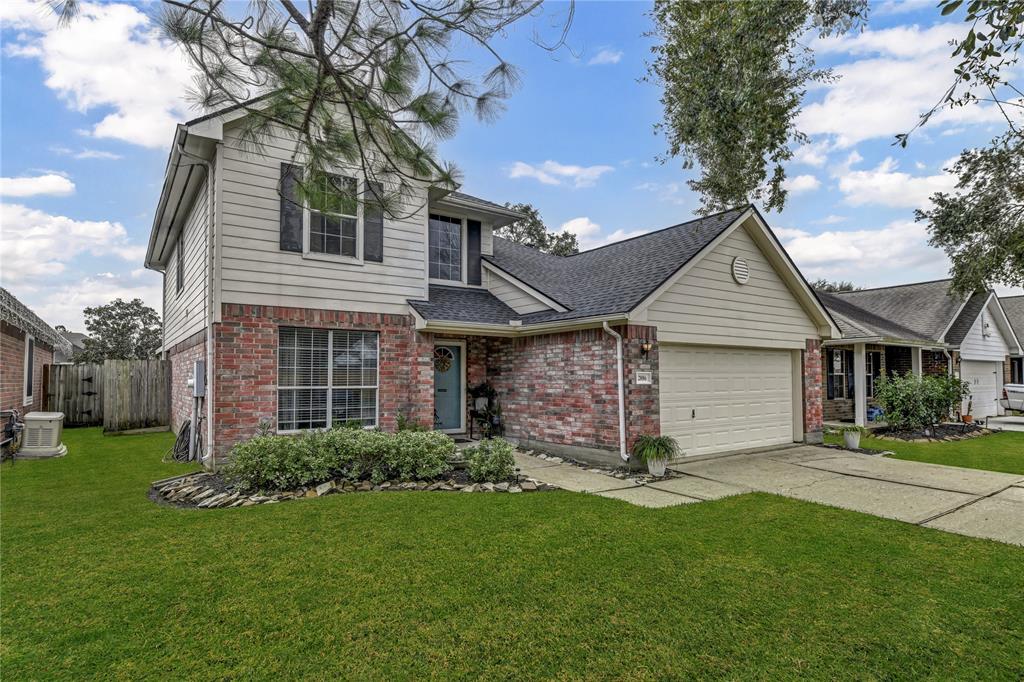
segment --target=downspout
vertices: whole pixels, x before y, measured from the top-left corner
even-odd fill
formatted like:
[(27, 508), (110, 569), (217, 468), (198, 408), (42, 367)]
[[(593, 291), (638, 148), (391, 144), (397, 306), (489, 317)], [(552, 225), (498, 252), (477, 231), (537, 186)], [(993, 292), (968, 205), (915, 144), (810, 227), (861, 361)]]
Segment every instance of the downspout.
[(213, 260), (215, 220), (214, 204), (215, 196), (213, 163), (203, 158), (186, 152), (180, 142), (178, 146), (179, 153), (196, 161), (205, 167), (208, 190), (208, 222), (206, 252), (206, 260), (208, 271), (205, 283), (206, 291), (204, 303), (206, 310), (206, 393), (205, 397), (207, 417), (206, 422), (208, 458), (210, 467), (213, 472), (217, 471), (214, 441), (214, 380), (213, 316), (214, 264)]
[(629, 460), (629, 455), (627, 451), (625, 416), (625, 406), (623, 360), (623, 340), (621, 335), (613, 330), (609, 325), (607, 321), (602, 321), (604, 331), (613, 337), (616, 341), (617, 379), (618, 383), (618, 406), (619, 428), (620, 458), (625, 462)]

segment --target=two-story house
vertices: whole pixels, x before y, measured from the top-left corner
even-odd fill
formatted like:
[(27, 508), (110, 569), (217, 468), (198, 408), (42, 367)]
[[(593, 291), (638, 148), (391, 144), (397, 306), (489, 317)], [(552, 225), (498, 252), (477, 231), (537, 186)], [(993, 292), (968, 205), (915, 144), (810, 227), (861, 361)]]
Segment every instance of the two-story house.
[[(350, 422), (394, 430), (399, 417), (457, 434), (469, 429), (470, 389), (487, 381), (495, 392), (507, 438), (586, 459), (618, 461), (641, 432), (675, 435), (687, 456), (700, 456), (815, 439), (821, 434), (821, 343), (840, 332), (755, 208), (741, 207), (569, 257), (553, 256), (494, 237), (494, 230), (520, 217), (502, 205), (428, 185), (407, 200), (402, 219), (391, 219), (368, 203), (324, 216), (294, 199), (293, 141), (285, 134), (269, 138), (259, 154), (239, 140), (240, 109), (228, 109), (177, 127), (148, 247), (146, 266), (164, 273), (164, 351), (173, 364), (173, 424), (176, 431), (197, 404), (207, 445), (222, 459), (232, 445), (255, 434), (261, 421), (284, 433)], [(190, 380), (197, 360), (205, 361), (205, 396), (194, 402)], [(358, 172), (339, 169), (339, 175), (364, 183)]]

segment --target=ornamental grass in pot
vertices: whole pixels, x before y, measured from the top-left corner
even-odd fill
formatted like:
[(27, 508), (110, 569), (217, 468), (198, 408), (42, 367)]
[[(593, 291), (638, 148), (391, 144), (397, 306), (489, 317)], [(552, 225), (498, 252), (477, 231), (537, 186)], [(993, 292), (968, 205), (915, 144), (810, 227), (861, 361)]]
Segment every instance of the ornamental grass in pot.
[(853, 425), (843, 427), (841, 430), (843, 434), (844, 444), (845, 449), (854, 450), (859, 449), (861, 436), (865, 433), (864, 427)]
[(665, 475), (666, 466), (668, 461), (679, 454), (679, 449), (676, 440), (670, 436), (641, 435), (636, 440), (633, 447), (633, 455), (646, 464), (649, 472), (652, 476), (660, 477)]

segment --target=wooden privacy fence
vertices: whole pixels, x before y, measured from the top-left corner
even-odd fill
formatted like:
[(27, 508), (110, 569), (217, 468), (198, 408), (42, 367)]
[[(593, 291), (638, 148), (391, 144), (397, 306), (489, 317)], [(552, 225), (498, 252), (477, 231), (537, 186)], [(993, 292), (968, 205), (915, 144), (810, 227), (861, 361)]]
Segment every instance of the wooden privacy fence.
[(170, 423), (170, 390), (171, 372), (169, 360), (107, 360), (103, 364), (51, 365), (46, 368), (47, 410), (64, 412), (66, 425), (103, 425), (106, 433), (165, 427)]

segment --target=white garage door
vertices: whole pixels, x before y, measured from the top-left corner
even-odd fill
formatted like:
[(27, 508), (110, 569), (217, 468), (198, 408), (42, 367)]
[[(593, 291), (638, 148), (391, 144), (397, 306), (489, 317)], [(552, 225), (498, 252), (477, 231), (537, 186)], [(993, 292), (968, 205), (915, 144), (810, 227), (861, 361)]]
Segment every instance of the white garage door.
[(793, 442), (793, 374), (792, 357), (789, 351), (732, 349), (664, 344), (659, 347), (661, 432), (676, 438), (685, 456), (703, 455)]
[[(976, 418), (980, 418), (997, 415), (1002, 371), (1002, 363), (989, 361), (981, 361), (961, 360), (961, 378), (970, 384), (971, 392), (971, 413)], [(967, 400), (962, 407), (966, 413), (967, 407)]]

